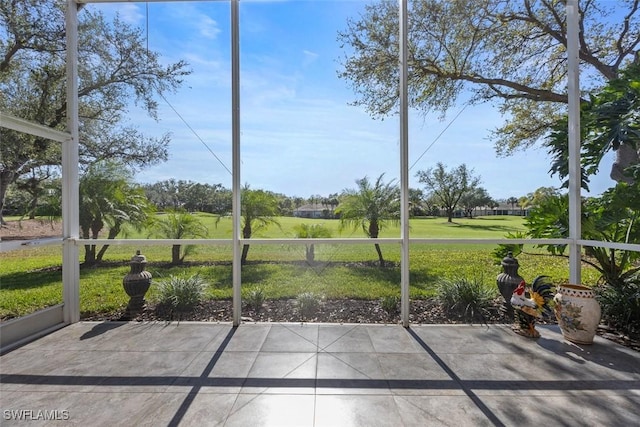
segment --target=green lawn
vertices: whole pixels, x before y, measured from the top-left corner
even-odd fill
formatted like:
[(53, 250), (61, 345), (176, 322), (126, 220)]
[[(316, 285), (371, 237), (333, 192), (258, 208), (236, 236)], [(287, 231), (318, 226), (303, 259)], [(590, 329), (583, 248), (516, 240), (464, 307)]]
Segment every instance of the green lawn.
[[(523, 218), (514, 216), (492, 216), (469, 219), (465, 218), (454, 219), (453, 223), (447, 223), (446, 218), (419, 218), (410, 220), (410, 229), (411, 237), (422, 238), (502, 238), (509, 232), (524, 231)], [(295, 238), (294, 226), (301, 223), (324, 225), (335, 238), (347, 238), (351, 237), (360, 238), (365, 237), (361, 229), (348, 228), (341, 231), (339, 220), (313, 219), (286, 217), (279, 217), (278, 221), (280, 226), (271, 226), (253, 236), (255, 238)], [(209, 238), (232, 238), (232, 221), (230, 217), (226, 217), (217, 222), (217, 217), (210, 214), (201, 213), (197, 215), (206, 226), (209, 231)], [(397, 238), (401, 235), (399, 226), (391, 226), (383, 229), (379, 237), (388, 238)], [(142, 233), (133, 233), (128, 237), (148, 237), (143, 231)]]
[[(357, 245), (315, 245), (316, 262), (310, 265), (305, 262), (304, 245), (251, 245), (247, 264), (242, 269), (243, 292), (260, 286), (269, 298), (294, 297), (302, 292), (313, 291), (331, 298), (345, 297), (375, 299), (400, 293), (400, 246), (393, 244), (381, 244), (384, 257), (392, 265), (382, 269), (376, 266), (377, 255), (373, 244)], [(104, 266), (81, 269), (80, 292), (82, 315), (100, 312), (116, 312), (123, 309), (128, 299), (122, 287), (122, 279), (129, 270), (128, 261), (138, 248), (147, 256), (149, 270), (157, 282), (173, 274), (200, 274), (209, 284), (207, 295), (212, 298), (230, 298), (232, 293), (232, 246), (227, 244), (219, 246), (197, 245), (183, 266), (170, 266), (171, 246), (148, 246), (139, 248), (131, 245), (112, 245), (106, 253)], [(0, 254), (0, 315), (3, 319), (26, 314), (62, 301), (61, 247), (35, 247)], [(410, 251), (410, 278), (412, 299), (433, 296), (438, 283), (444, 279), (459, 277), (478, 277), (488, 286), (495, 287), (495, 279), (501, 270), (490, 254), (497, 245), (438, 245), (412, 244)], [(523, 230), (522, 218), (505, 216), (468, 219), (457, 219), (451, 224), (442, 218), (411, 219), (411, 237), (436, 238), (503, 238), (507, 232)], [(521, 266), (520, 273), (528, 281), (540, 274), (550, 275), (557, 283), (568, 280), (568, 261), (563, 258), (546, 256), (541, 250), (527, 247), (531, 255), (523, 254), (518, 257)], [(361, 230), (339, 230), (339, 220), (316, 220), (285, 217), (279, 219), (281, 227), (272, 226), (255, 236), (262, 238), (295, 238), (294, 226), (302, 222), (323, 224), (332, 231), (332, 237), (364, 237)], [(198, 214), (209, 230), (209, 238), (231, 238), (231, 218), (224, 218), (216, 224), (216, 217), (208, 214)], [(583, 268), (584, 283), (596, 280), (597, 276), (592, 269)], [(384, 229), (381, 237), (399, 237), (399, 227)], [(147, 238), (147, 233), (129, 234), (129, 238)], [(153, 299), (156, 291), (153, 285), (147, 298)]]

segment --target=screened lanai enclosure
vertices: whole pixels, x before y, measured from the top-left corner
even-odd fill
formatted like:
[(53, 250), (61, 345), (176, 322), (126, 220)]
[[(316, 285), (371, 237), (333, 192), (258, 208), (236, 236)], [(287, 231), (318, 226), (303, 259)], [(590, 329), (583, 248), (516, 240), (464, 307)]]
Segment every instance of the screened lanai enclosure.
[[(517, 152), (511, 157), (496, 157), (493, 145), (482, 134), (505, 117), (498, 108), (491, 108), (459, 81), (443, 87), (424, 79), (421, 91), (456, 91), (467, 106), (446, 116), (445, 122), (428, 118), (431, 110), (437, 110), (437, 98), (419, 112), (415, 60), (416, 40), (410, 36), (420, 25), (409, 11), (421, 3), (408, 1), (253, 1), (249, 0), (169, 1), (66, 0), (65, 23), (50, 23), (64, 28), (66, 40), (66, 106), (63, 113), (67, 130), (59, 130), (1, 111), (1, 127), (47, 141), (60, 158), (62, 238), (20, 248), (21, 259), (44, 247), (60, 248), (62, 290), (60, 303), (2, 323), (2, 347), (81, 320), (82, 279), (93, 274), (80, 268), (86, 246), (108, 245), (109, 251), (130, 254), (113, 261), (122, 267), (112, 281), (121, 282), (134, 251), (170, 250), (171, 246), (193, 246), (208, 253), (212, 262), (198, 269), (220, 269), (220, 283), (230, 283), (233, 325), (241, 324), (244, 287), (258, 285), (279, 252), (295, 267), (284, 271), (310, 284), (332, 282), (331, 268), (339, 261), (354, 272), (350, 280), (364, 282), (373, 280), (352, 249), (370, 249), (371, 265), (384, 255), (392, 269), (391, 280), (396, 280), (402, 326), (410, 326), (411, 288), (437, 272), (441, 248), (475, 248), (488, 254), (499, 244), (567, 245), (566, 278), (570, 283), (583, 283), (581, 255), (586, 248), (606, 248), (640, 252), (640, 244), (633, 241), (619, 242), (584, 239), (581, 227), (581, 201), (582, 197), (580, 100), (589, 88), (581, 86), (580, 15), (578, 0), (567, 0), (556, 18), (567, 33), (557, 35), (561, 53), (563, 96), (568, 96), (567, 117), (568, 236), (560, 238), (497, 238), (462, 232), (453, 237), (424, 235), (410, 219), (413, 205), (410, 189), (420, 186), (415, 175), (441, 162), (452, 166), (462, 163), (482, 171), (482, 179), (496, 184), (503, 197), (535, 190), (540, 176), (548, 176), (549, 160), (534, 163), (532, 151)], [(89, 131), (99, 139), (100, 125), (87, 130), (86, 89), (80, 82), (89, 78), (78, 65), (80, 60), (99, 61), (100, 55), (90, 55), (104, 45), (131, 42), (126, 39), (99, 39), (115, 33), (95, 32), (84, 40), (78, 24), (81, 14), (95, 13), (94, 7), (133, 29), (144, 43), (149, 62), (171, 77), (164, 87), (149, 83), (130, 89), (128, 103), (118, 117), (133, 123), (129, 136), (146, 131), (159, 145), (149, 145), (149, 165), (139, 161), (140, 180), (148, 182), (170, 179), (215, 183), (230, 189), (231, 210), (217, 218), (215, 237), (129, 233), (128, 238), (84, 237), (81, 232), (80, 177), (87, 169), (81, 164), (91, 150), (81, 143), (81, 134)], [(266, 189), (279, 194), (336, 194), (362, 181), (365, 176), (371, 184), (378, 178), (399, 187), (399, 214), (392, 227), (376, 236), (376, 249), (360, 223), (342, 229), (339, 235), (298, 238), (284, 234), (246, 233), (241, 196), (243, 189)], [(383, 80), (359, 81), (357, 56), (358, 40), (367, 30), (359, 20), (369, 3), (389, 12), (393, 20), (380, 22), (387, 29), (371, 36), (385, 36), (372, 57), (386, 53), (396, 62), (379, 62), (380, 72), (394, 83), (387, 87), (375, 87)], [(473, 262), (486, 263), (486, 259), (461, 258), (460, 268), (473, 274)], [(447, 17), (422, 30), (436, 33), (456, 23), (446, 23)], [(501, 65), (528, 69), (539, 65), (534, 57), (531, 61)], [(132, 58), (121, 57), (122, 65), (144, 73), (144, 64), (127, 64)], [(437, 142), (444, 131), (456, 132), (449, 143)], [(473, 140), (468, 150), (454, 141)], [(168, 148), (169, 162), (157, 153)], [(501, 92), (497, 78), (489, 86)], [(279, 26), (268, 19), (280, 15)], [(94, 141), (93, 151), (106, 149)], [(426, 273), (416, 267), (427, 261)], [(329, 29), (319, 36), (315, 27)], [(153, 111), (151, 119), (140, 107)], [(277, 277), (268, 286), (277, 287)], [(96, 66), (93, 72), (107, 72)]]

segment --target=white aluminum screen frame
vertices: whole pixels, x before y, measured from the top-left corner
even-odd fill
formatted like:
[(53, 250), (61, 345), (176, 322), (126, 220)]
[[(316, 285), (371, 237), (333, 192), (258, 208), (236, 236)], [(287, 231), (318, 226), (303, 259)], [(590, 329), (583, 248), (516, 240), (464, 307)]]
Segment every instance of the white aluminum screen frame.
[[(42, 136), (39, 132), (48, 132), (50, 139), (63, 142), (62, 174), (63, 178), (62, 214), (63, 218), (63, 287), (64, 319), (67, 324), (79, 321), (79, 247), (88, 242), (92, 243), (157, 245), (162, 244), (192, 244), (213, 245), (233, 243), (233, 324), (237, 326), (240, 322), (241, 308), (241, 274), (240, 252), (243, 244), (305, 244), (309, 243), (348, 244), (371, 244), (371, 239), (260, 239), (242, 239), (240, 233), (240, 179), (241, 175), (240, 152), (240, 97), (239, 0), (199, 0), (204, 1), (223, 1), (231, 3), (232, 125), (232, 204), (233, 234), (232, 239), (207, 239), (179, 240), (173, 239), (151, 240), (142, 239), (121, 241), (104, 239), (86, 240), (79, 238), (79, 167), (78, 69), (77, 64), (78, 29), (77, 12), (86, 3), (167, 2), (178, 2), (192, 0), (67, 0), (66, 22), (67, 62), (67, 133), (43, 130), (41, 126), (32, 124), (5, 114), (0, 115), (2, 126)], [(567, 0), (569, 123), (569, 167), (570, 235), (568, 239), (413, 239), (409, 237), (408, 170), (408, 98), (407, 75), (408, 0), (399, 0), (400, 54), (399, 66), (400, 112), (401, 235), (399, 239), (376, 239), (380, 243), (393, 243), (401, 245), (401, 318), (404, 326), (409, 326), (409, 243), (457, 243), (461, 244), (478, 243), (560, 243), (569, 245), (570, 282), (580, 283), (580, 245), (612, 247), (640, 251), (640, 245), (611, 243), (582, 240), (580, 234), (580, 176), (579, 91), (578, 26), (578, 0)]]

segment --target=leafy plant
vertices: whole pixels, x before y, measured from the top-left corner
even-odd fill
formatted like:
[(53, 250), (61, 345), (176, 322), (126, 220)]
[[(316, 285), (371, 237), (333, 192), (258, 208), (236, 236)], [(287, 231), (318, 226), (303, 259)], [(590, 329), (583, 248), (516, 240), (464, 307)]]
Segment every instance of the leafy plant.
[[(640, 140), (640, 124), (639, 120), (640, 102), (640, 56), (636, 56), (636, 60), (620, 71), (619, 77), (611, 80), (596, 93), (590, 94), (589, 98), (581, 103), (580, 123), (581, 127), (581, 186), (588, 190), (589, 176), (596, 174), (605, 155), (612, 151), (616, 152), (616, 162), (611, 172), (611, 177), (619, 182), (633, 182), (633, 170), (624, 170), (628, 167), (638, 168), (637, 156)], [(565, 179), (569, 176), (568, 155), (568, 120), (566, 116), (554, 124), (546, 142), (547, 149), (552, 158), (551, 175), (556, 174), (565, 181), (563, 187), (569, 185)]]
[[(247, 184), (241, 189), (241, 207), (242, 223), (241, 221), (242, 237), (245, 239), (249, 239), (255, 234), (261, 230), (265, 229), (270, 225), (281, 226), (276, 218), (280, 210), (277, 197), (272, 193), (264, 190), (251, 190)], [(249, 244), (244, 244), (241, 256), (241, 263), (245, 264), (247, 259), (249, 248)]]
[(260, 287), (249, 290), (243, 298), (249, 308), (250, 308), (256, 312), (260, 311), (266, 299), (266, 294), (263, 288)]
[[(621, 330), (639, 330), (640, 308), (638, 285), (640, 268), (637, 262), (640, 257), (639, 252), (594, 246), (585, 246), (582, 262), (595, 268), (600, 275), (599, 284), (596, 288), (604, 317)], [(581, 226), (583, 239), (605, 242), (632, 243), (640, 240), (640, 225), (637, 220), (640, 215), (640, 202), (637, 196), (640, 189), (640, 184), (618, 183), (615, 187), (605, 192), (599, 197), (594, 197), (583, 200)], [(569, 236), (568, 196), (550, 196), (531, 210), (525, 224), (528, 230), (527, 235), (534, 238), (565, 238)], [(567, 245), (540, 245), (553, 255), (563, 255)]]
[[(599, 197), (585, 199), (582, 208), (582, 235), (583, 239), (607, 242), (632, 243), (640, 240), (640, 225), (637, 220), (640, 213), (639, 206), (633, 206), (634, 200), (637, 199), (638, 184), (632, 185), (620, 183)], [(534, 238), (565, 238), (569, 236), (568, 196), (549, 197), (537, 207), (531, 210), (525, 224), (528, 230), (527, 234)], [(582, 261), (594, 267), (601, 275), (602, 280), (612, 285), (623, 282), (627, 278), (639, 271), (640, 267), (634, 265), (640, 256), (639, 252), (600, 247), (585, 247), (585, 256)], [(566, 245), (541, 245), (554, 255), (563, 255)]]
[[(312, 224), (302, 223), (295, 226), (294, 229), (297, 238), (330, 238), (331, 234), (330, 230), (323, 224)], [(309, 244), (311, 245), (306, 245), (305, 251), (306, 257), (307, 262), (312, 263), (315, 259), (315, 249), (313, 244)]]
[(380, 301), (382, 309), (389, 315), (392, 315), (398, 312), (398, 307), (400, 302), (400, 298), (395, 295), (390, 296), (386, 296), (382, 297)]
[[(133, 182), (133, 173), (122, 164), (115, 161), (105, 161), (92, 164), (81, 178), (79, 182), (80, 203), (79, 222), (81, 237), (85, 239), (98, 239), (107, 228), (107, 239), (115, 239), (126, 225), (136, 228), (141, 228), (154, 210), (141, 188)], [(85, 244), (85, 265), (92, 265), (101, 261), (109, 245), (103, 245), (99, 251), (95, 244)]]
[[(164, 215), (158, 217), (151, 223), (152, 234), (162, 238), (173, 239), (206, 238), (208, 233), (207, 228), (198, 217), (186, 211), (178, 209), (167, 210)], [(172, 264), (176, 265), (181, 264), (186, 256), (193, 252), (194, 245), (186, 245), (183, 249), (181, 245), (175, 243), (172, 247)]]
[[(497, 265), (500, 265), (501, 262), (510, 252), (514, 258), (524, 251), (523, 250), (524, 244), (499, 244), (497, 248), (493, 250), (492, 254), (495, 259)], [(523, 239), (527, 238), (526, 232), (518, 231), (514, 233), (510, 232), (504, 237), (511, 239)]]
[(602, 308), (602, 314), (603, 320), (608, 321), (611, 326), (624, 333), (635, 336), (640, 336), (640, 276), (638, 274), (627, 278), (616, 286), (606, 283), (601, 284), (594, 288), (599, 302)]
[(319, 308), (322, 297), (320, 295), (310, 292), (305, 292), (297, 295), (297, 302), (299, 311), (303, 319), (309, 319), (316, 313)]
[[(383, 182), (384, 174), (381, 174), (373, 184), (365, 177), (356, 181), (358, 188), (346, 190), (341, 195), (340, 202), (335, 212), (340, 218), (340, 231), (352, 226), (354, 231), (360, 227), (367, 236), (372, 239), (377, 239), (381, 231), (391, 225), (399, 223), (400, 215), (400, 194), (398, 186), (392, 181), (388, 183)], [(379, 243), (374, 244), (378, 256), (380, 267), (384, 267), (385, 263)]]
[(173, 312), (186, 312), (191, 310), (201, 301), (204, 290), (208, 284), (198, 275), (186, 276), (172, 276), (165, 280), (158, 283), (158, 290), (159, 300), (160, 304), (168, 308)]
[(439, 284), (437, 290), (437, 297), (439, 301), (444, 307), (447, 312), (458, 315), (470, 320), (476, 318), (483, 320), (489, 308), (493, 305), (493, 301), (496, 296), (496, 290), (484, 285), (481, 280), (475, 278), (471, 280), (466, 278), (456, 278), (456, 279), (444, 281)]

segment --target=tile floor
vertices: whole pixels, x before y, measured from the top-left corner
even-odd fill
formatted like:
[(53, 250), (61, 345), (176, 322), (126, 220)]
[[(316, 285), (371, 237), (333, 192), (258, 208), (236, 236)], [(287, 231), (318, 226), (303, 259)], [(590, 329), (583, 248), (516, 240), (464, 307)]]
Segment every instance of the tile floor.
[(640, 354), (598, 337), (592, 346), (577, 346), (564, 341), (556, 326), (539, 326), (542, 337), (534, 341), (514, 334), (507, 326), (436, 325), (414, 326), (408, 329), (395, 325), (242, 324), (238, 329), (226, 324), (188, 323), (112, 323), (78, 322), (0, 357), (0, 425), (173, 426), (457, 426), (509, 425), (518, 426), (640, 426)]

